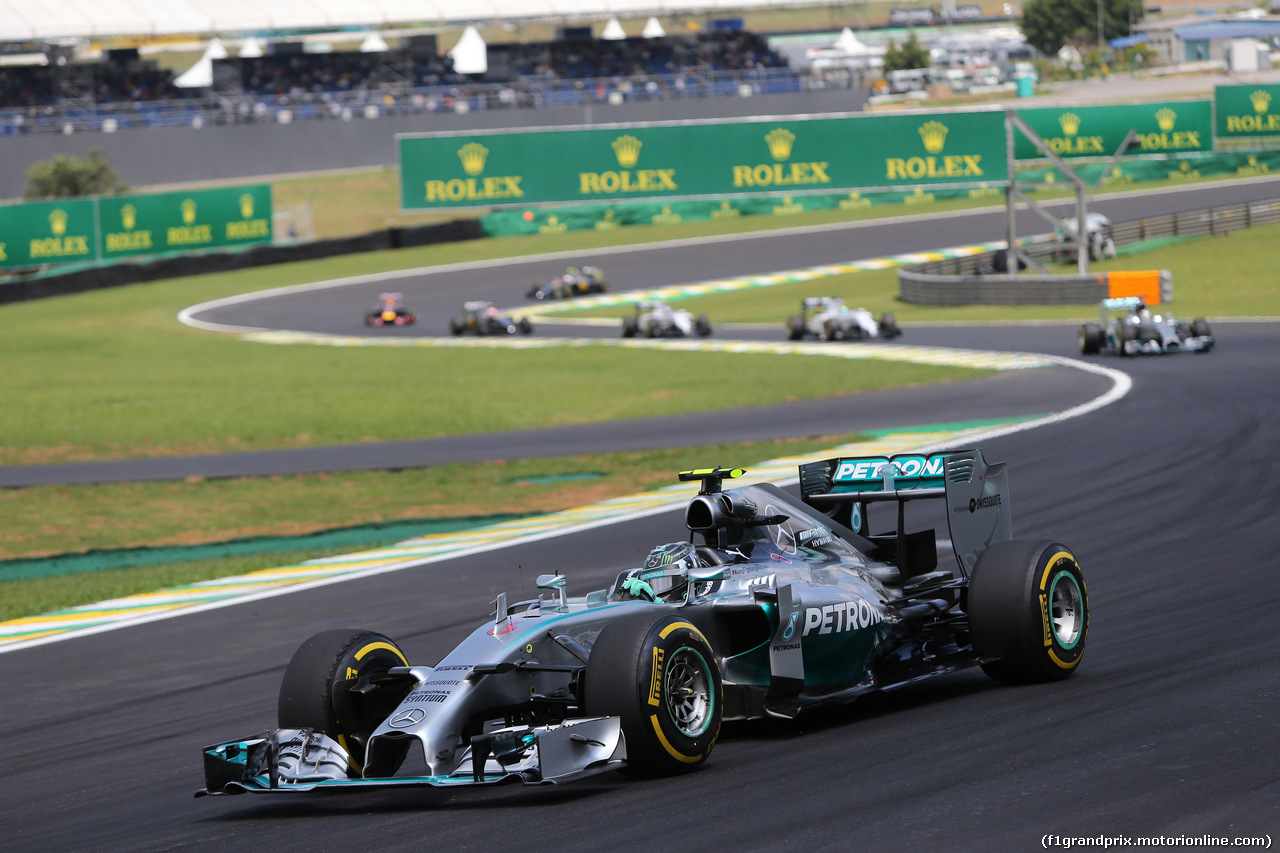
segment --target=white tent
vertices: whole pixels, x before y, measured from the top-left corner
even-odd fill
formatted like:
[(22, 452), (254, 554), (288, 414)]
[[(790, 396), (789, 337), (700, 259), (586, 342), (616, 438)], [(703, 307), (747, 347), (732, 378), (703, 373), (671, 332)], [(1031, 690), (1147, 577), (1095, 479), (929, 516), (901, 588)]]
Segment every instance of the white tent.
[(647, 21), (643, 29), (642, 34), (643, 38), (661, 38), (666, 36), (665, 32), (662, 26), (656, 17), (650, 17)]
[(849, 28), (845, 26), (833, 46), (837, 49), (849, 53), (860, 53), (867, 49), (865, 44), (859, 40)]
[(174, 80), (174, 85), (181, 88), (207, 88), (212, 86), (213, 81), (212, 60), (206, 52), (192, 67)]
[(245, 40), (241, 45), (238, 54), (240, 58), (259, 58), (265, 55), (262, 45), (257, 39), (250, 37)]
[(174, 85), (183, 88), (207, 88), (213, 85), (213, 69), (212, 64), (214, 59), (225, 59), (228, 55), (226, 48), (216, 37), (209, 44), (199, 60), (189, 69), (174, 80)]
[(474, 26), (467, 26), (457, 44), (448, 52), (448, 56), (453, 60), (454, 71), (461, 74), (482, 74), (488, 71), (487, 56), (487, 46), (477, 31)]
[(359, 51), (366, 53), (376, 53), (389, 51), (389, 47), (387, 43), (379, 33), (375, 32), (371, 32), (363, 41)]
[(611, 17), (608, 21), (600, 36), (604, 40), (625, 40), (627, 36), (620, 23), (616, 17)]

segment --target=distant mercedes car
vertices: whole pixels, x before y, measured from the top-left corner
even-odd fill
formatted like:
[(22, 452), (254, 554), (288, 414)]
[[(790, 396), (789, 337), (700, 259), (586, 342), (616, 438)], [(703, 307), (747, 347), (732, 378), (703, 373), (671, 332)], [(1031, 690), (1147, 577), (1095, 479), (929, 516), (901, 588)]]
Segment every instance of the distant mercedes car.
[(1103, 300), (1100, 309), (1100, 323), (1087, 323), (1082, 325), (1079, 332), (1079, 343), (1082, 354), (1089, 355), (1103, 352), (1124, 356), (1189, 352), (1204, 353), (1211, 351), (1215, 344), (1209, 323), (1203, 318), (1196, 318), (1187, 323), (1167, 313), (1153, 313), (1137, 296)]
[(860, 340), (878, 337), (888, 340), (900, 336), (902, 332), (892, 313), (885, 313), (877, 320), (871, 312), (864, 308), (850, 309), (840, 297), (809, 297), (801, 301), (801, 315), (791, 315), (787, 321), (788, 339), (795, 341), (811, 336), (823, 341)]
[(458, 336), (468, 332), (478, 335), (500, 335), (531, 334), (533, 330), (531, 322), (526, 318), (515, 319), (504, 313), (490, 302), (484, 301), (469, 301), (464, 303), (463, 314), (450, 319), (450, 330), (453, 335)]
[(629, 338), (639, 336), (653, 338), (708, 336), (712, 333), (712, 327), (706, 315), (695, 316), (685, 309), (674, 309), (665, 301), (646, 300), (637, 302), (634, 315), (622, 318), (622, 337)]
[(380, 294), (377, 308), (364, 316), (365, 325), (372, 326), (398, 325), (396, 326), (411, 325), (416, 322), (416, 315), (403, 307), (403, 295), (398, 292)]
[(540, 300), (566, 298), (607, 292), (610, 283), (601, 269), (585, 264), (582, 268), (569, 267), (564, 274), (555, 277), (545, 282), (535, 283), (527, 293), (527, 297)]
[[(1069, 547), (1050, 539), (1013, 539), (1007, 469), (970, 450), (931, 455), (834, 459), (801, 465), (799, 499), (768, 483), (722, 490), (722, 482), (743, 475), (743, 469), (713, 468), (682, 472), (679, 479), (701, 483), (687, 505), (681, 540), (655, 546), (639, 566), (621, 571), (609, 587), (570, 599), (563, 575), (541, 575), (535, 585), (553, 596), (512, 603), (499, 593), (493, 615), (436, 664), (413, 663), (390, 637), (371, 631), (337, 627), (307, 639), (289, 662), (279, 691), (274, 729), (203, 748), (205, 794), (287, 794), (389, 788), (563, 783), (617, 768), (656, 776), (696, 770), (710, 757), (724, 721), (785, 717), (978, 665), (1000, 682), (1051, 682), (1072, 676), (1082, 662), (1089, 630), (1088, 598), (1082, 569)], [(905, 502), (941, 500), (946, 530), (906, 528)], [(938, 564), (942, 544), (952, 558)]]

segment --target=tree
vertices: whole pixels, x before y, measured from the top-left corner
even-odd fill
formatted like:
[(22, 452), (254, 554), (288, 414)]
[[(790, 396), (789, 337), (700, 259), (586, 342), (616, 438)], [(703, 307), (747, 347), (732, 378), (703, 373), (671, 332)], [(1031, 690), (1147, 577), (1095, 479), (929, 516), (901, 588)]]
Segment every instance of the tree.
[(26, 171), (27, 183), (24, 193), (24, 200), (33, 200), (119, 194), (127, 191), (129, 187), (110, 166), (99, 148), (91, 148), (85, 157), (70, 155), (56, 155), (53, 159), (34, 164)]
[(900, 49), (892, 40), (886, 49), (883, 59), (883, 71), (887, 75), (890, 71), (928, 68), (932, 65), (929, 50), (919, 42), (913, 29)]
[(1098, 14), (1101, 7), (1103, 21), (1103, 38), (1107, 40), (1129, 35), (1133, 24), (1142, 17), (1142, 5), (1136, 6), (1129, 0), (1026, 0), (1023, 5), (1021, 27), (1027, 42), (1046, 56), (1054, 57), (1066, 43), (1081, 48), (1098, 45)]

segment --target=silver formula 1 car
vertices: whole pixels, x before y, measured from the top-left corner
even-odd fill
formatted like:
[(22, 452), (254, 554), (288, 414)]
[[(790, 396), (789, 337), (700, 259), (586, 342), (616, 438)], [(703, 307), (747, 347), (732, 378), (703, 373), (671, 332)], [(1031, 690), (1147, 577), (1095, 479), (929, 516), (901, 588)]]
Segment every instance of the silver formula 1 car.
[(840, 297), (810, 297), (802, 300), (800, 315), (789, 316), (786, 324), (789, 340), (798, 341), (810, 335), (824, 341), (871, 339), (878, 336), (887, 340), (900, 336), (902, 332), (892, 313), (885, 313), (877, 320), (871, 312), (864, 308), (850, 309)]
[[(541, 575), (536, 583), (552, 597), (512, 603), (499, 594), (493, 616), (436, 664), (411, 663), (392, 639), (371, 631), (331, 629), (304, 642), (286, 668), (278, 699), (278, 729), (203, 748), (205, 794), (290, 794), (327, 790), (561, 783), (620, 768), (651, 775), (695, 770), (708, 760), (725, 720), (796, 716), (811, 708), (900, 687), (977, 664), (1001, 682), (1035, 682), (1067, 678), (1081, 663), (1090, 624), (1082, 569), (1069, 548), (1051, 540), (1012, 540), (1006, 465), (987, 463), (978, 450), (926, 456), (836, 459), (801, 465), (799, 498), (769, 484), (721, 489), (743, 470), (716, 468), (683, 472), (680, 478), (701, 483), (684, 512), (688, 538), (654, 548), (642, 566), (622, 571), (609, 588), (570, 598), (563, 575)], [(943, 566), (933, 527), (908, 530), (906, 503), (935, 500), (950, 534)], [(873, 534), (870, 517), (890, 525)]]
[(1100, 323), (1087, 323), (1082, 325), (1079, 332), (1079, 343), (1082, 354), (1089, 355), (1104, 352), (1126, 356), (1188, 352), (1207, 353), (1216, 345), (1209, 324), (1204, 318), (1197, 318), (1187, 323), (1167, 313), (1153, 313), (1138, 296), (1103, 300), (1100, 307)]

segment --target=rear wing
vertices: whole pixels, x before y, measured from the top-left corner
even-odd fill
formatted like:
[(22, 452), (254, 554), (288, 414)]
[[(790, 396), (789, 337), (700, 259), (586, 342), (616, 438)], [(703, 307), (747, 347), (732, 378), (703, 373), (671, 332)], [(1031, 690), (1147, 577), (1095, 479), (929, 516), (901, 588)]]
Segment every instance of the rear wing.
[[(986, 462), (980, 450), (965, 450), (930, 455), (904, 454), (887, 457), (836, 458), (800, 466), (801, 495), (804, 502), (878, 544), (891, 545), (899, 570), (908, 575), (930, 570), (936, 563), (936, 548), (930, 553), (934, 538), (932, 530), (912, 534), (905, 530), (905, 504), (911, 500), (944, 499), (947, 507), (948, 532), (962, 575), (968, 577), (980, 554), (993, 543), (1013, 538), (1006, 464)], [(868, 536), (867, 505), (874, 502), (898, 502), (897, 529), (893, 538)]]

